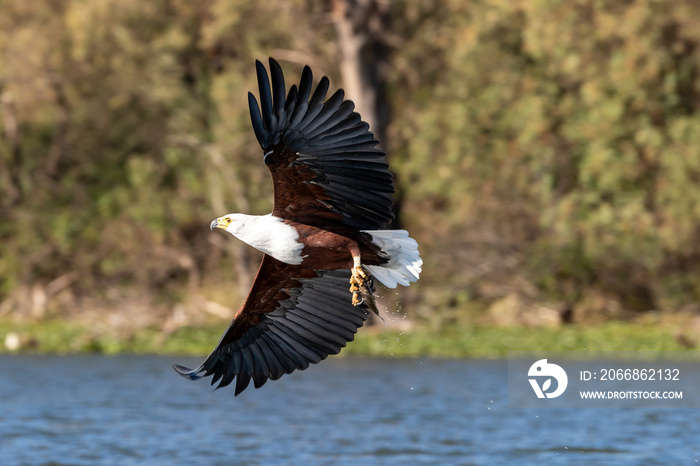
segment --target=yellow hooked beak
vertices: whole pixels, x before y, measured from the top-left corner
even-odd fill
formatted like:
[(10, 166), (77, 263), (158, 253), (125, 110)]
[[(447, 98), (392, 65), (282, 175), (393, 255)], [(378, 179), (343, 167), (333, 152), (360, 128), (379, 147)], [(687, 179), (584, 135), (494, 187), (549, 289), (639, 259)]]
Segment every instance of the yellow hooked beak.
[(232, 220), (230, 217), (220, 217), (214, 220), (213, 220), (211, 224), (210, 225), (210, 230), (214, 230), (215, 228), (224, 229), (225, 229), (231, 224)]

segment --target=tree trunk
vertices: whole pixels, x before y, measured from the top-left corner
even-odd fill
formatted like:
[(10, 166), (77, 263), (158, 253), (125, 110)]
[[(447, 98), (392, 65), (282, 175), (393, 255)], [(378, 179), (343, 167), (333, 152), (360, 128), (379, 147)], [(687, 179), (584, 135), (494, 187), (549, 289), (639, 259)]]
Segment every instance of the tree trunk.
[(341, 74), (347, 97), (354, 101), (357, 110), (369, 124), (372, 131), (382, 147), (386, 148), (387, 127), (389, 120), (389, 108), (386, 92), (386, 79), (388, 67), (388, 48), (382, 39), (389, 27), (389, 10), (387, 1), (375, 0), (333, 0), (332, 18), (338, 38)]
[[(332, 16), (338, 39), (338, 47), (343, 85), (347, 97), (355, 102), (356, 110), (369, 125), (371, 130), (379, 141), (379, 147), (385, 151), (388, 147), (387, 129), (390, 119), (390, 109), (386, 89), (386, 85), (389, 68), (389, 48), (386, 40), (390, 27), (389, 0), (333, 0)], [(396, 299), (400, 300), (401, 291), (377, 297), (380, 308), (391, 312), (394, 308)], [(395, 216), (392, 226), (398, 228), (400, 224), (399, 217), (401, 201), (400, 190), (395, 194), (393, 209)], [(384, 314), (386, 318), (384, 325), (391, 326), (401, 325), (404, 321)], [(376, 324), (377, 321), (371, 313), (368, 325)]]

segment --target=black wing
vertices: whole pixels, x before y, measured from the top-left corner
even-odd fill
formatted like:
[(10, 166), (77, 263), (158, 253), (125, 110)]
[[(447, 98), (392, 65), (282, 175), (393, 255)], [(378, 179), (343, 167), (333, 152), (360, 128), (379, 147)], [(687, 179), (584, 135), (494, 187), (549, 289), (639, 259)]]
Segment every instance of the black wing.
[(213, 374), (212, 385), (219, 381), (218, 388), (227, 386), (236, 378), (235, 396), (244, 390), (252, 378), (257, 389), (269, 379), (275, 380), (297, 369), (304, 370), (311, 364), (320, 362), (329, 355), (339, 353), (346, 343), (353, 340), (358, 328), (362, 326), (368, 315), (365, 305), (353, 306), (348, 296), (349, 270), (324, 271), (285, 264), (265, 255), (245, 304), (235, 317), (216, 348), (200, 366), (193, 370), (180, 366), (174, 366), (178, 373), (193, 380)]
[(265, 153), (264, 160), (272, 175), (275, 195), (273, 214), (293, 221), (328, 228), (333, 222), (364, 230), (384, 228), (393, 218), (392, 209), (393, 178), (389, 171), (385, 153), (375, 147), (378, 143), (368, 126), (354, 110), (354, 102), (344, 99), (344, 92), (340, 89), (325, 101), (329, 85), (329, 78), (323, 77), (312, 94), (313, 75), (309, 67), (304, 67), (298, 89), (293, 85), (287, 94), (281, 66), (270, 57), (271, 83), (263, 64), (256, 61), (261, 106), (250, 92), (249, 101), (252, 124), (257, 138)]

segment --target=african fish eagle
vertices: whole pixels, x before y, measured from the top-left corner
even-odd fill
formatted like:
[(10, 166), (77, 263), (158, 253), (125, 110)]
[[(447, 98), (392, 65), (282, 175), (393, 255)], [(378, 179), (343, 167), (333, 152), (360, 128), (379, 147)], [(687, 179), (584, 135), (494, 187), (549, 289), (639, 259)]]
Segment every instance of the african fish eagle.
[(304, 67), (298, 87), (294, 84), (287, 93), (281, 67), (272, 57), (269, 62), (271, 82), (263, 63), (255, 61), (261, 103), (249, 92), (249, 105), (254, 132), (264, 152), (263, 160), (271, 173), (274, 187), (274, 206), (271, 214), (258, 216), (237, 213), (223, 216), (211, 222), (211, 229), (222, 229), (265, 254), (248, 296), (214, 350), (198, 368), (190, 369), (176, 365), (176, 372), (192, 380), (211, 375), (221, 388), (236, 379), (235, 396), (243, 391), (252, 379), (256, 388), (295, 370), (302, 370), (340, 351), (364, 323), (370, 310), (375, 311), (372, 277), (391, 289), (400, 284), (405, 286), (418, 279), (422, 264), (417, 244), (405, 230), (385, 230), (386, 226), (393, 218), (391, 207), (394, 188), (385, 153), (376, 147), (378, 143), (341, 89), (325, 100), (330, 81), (324, 75), (312, 95), (313, 76), (309, 66)]

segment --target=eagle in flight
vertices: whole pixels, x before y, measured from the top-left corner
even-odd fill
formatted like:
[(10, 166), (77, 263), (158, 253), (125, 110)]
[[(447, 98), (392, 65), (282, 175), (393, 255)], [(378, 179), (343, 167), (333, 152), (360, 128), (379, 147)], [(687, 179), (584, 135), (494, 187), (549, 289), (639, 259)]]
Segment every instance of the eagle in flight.
[(392, 289), (399, 284), (406, 286), (418, 279), (422, 264), (417, 244), (405, 230), (386, 230), (386, 226), (393, 218), (391, 207), (394, 188), (385, 153), (376, 147), (378, 142), (340, 89), (326, 100), (330, 80), (324, 76), (313, 91), (313, 76), (309, 66), (304, 67), (298, 87), (294, 84), (287, 93), (281, 66), (271, 57), (269, 78), (263, 63), (255, 61), (261, 103), (249, 92), (249, 105), (253, 129), (264, 153), (263, 160), (271, 174), (274, 188), (274, 206), (271, 214), (259, 216), (236, 213), (222, 216), (211, 223), (211, 229), (222, 229), (265, 254), (249, 294), (214, 350), (200, 366), (194, 369), (173, 366), (178, 373), (191, 380), (213, 375), (212, 385), (227, 386), (236, 378), (235, 395), (243, 391), (253, 379), (255, 388), (296, 370), (302, 370), (341, 350), (363, 324), (371, 311), (377, 312), (373, 294), (373, 278)]

